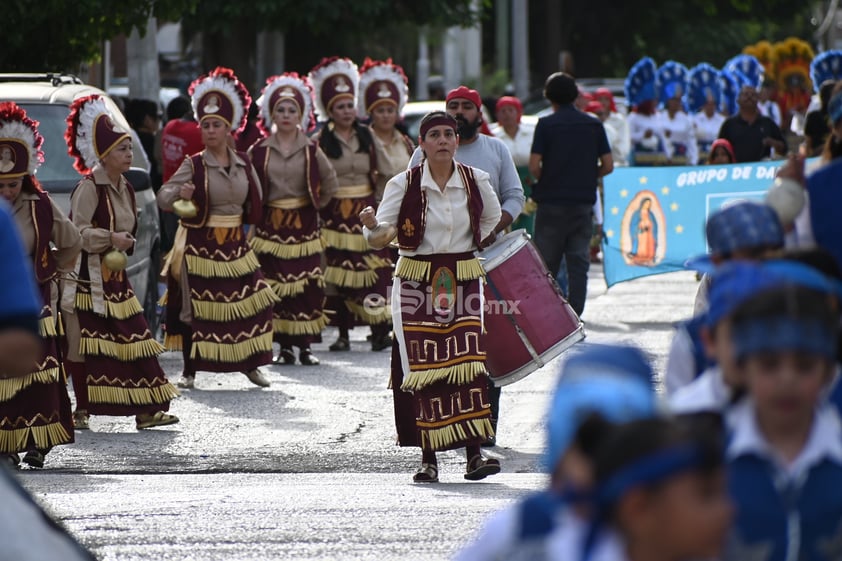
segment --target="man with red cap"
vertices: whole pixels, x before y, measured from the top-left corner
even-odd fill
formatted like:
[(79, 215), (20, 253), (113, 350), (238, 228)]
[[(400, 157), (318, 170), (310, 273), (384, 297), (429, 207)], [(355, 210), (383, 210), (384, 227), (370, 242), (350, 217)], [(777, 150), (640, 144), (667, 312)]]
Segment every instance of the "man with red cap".
[[(489, 174), (491, 185), (497, 195), (502, 211), (501, 219), (490, 236), (483, 241), (483, 247), (487, 247), (495, 240), (496, 234), (505, 230), (522, 212), (525, 200), (523, 188), (512, 158), (506, 146), (500, 139), (478, 133), (482, 124), (481, 99), (478, 92), (465, 86), (461, 86), (448, 92), (446, 99), (446, 112), (457, 121), (459, 142), (455, 156), (455, 160), (463, 164), (480, 169)], [(489, 380), (489, 392), (492, 414), (492, 424), (496, 432), (499, 407), (500, 388), (493, 386)], [(422, 150), (417, 148), (407, 169), (417, 166), (422, 160)], [(495, 436), (486, 443), (490, 446), (495, 445)]]

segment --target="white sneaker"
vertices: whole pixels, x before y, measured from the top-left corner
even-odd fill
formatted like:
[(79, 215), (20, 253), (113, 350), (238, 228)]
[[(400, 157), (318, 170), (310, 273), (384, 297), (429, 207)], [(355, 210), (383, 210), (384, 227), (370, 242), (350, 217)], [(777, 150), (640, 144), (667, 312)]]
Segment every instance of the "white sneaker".
[(251, 370), (244, 373), (247, 378), (254, 384), (260, 387), (268, 387), (272, 384), (265, 377), (260, 370), (255, 368)]
[(182, 375), (181, 379), (177, 383), (177, 387), (184, 389), (194, 389), (195, 376)]

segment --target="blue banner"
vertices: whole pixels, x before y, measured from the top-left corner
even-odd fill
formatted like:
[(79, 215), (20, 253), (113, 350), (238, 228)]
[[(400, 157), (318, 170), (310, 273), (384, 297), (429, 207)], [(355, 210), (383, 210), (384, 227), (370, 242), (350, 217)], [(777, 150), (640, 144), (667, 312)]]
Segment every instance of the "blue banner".
[(604, 271), (607, 286), (639, 277), (681, 270), (688, 259), (707, 252), (704, 226), (709, 215), (728, 202), (742, 199), (761, 200), (770, 186), (782, 161), (716, 166), (635, 167), (616, 168), (604, 181)]

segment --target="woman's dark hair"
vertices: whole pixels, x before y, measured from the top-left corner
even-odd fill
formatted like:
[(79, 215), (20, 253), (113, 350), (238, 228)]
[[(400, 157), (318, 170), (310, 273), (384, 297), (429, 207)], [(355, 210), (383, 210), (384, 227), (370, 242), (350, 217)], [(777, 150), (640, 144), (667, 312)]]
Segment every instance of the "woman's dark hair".
[[(643, 459), (669, 449), (688, 446), (692, 447), (698, 455), (697, 461), (689, 470), (706, 475), (710, 475), (722, 467), (724, 461), (723, 454), (722, 422), (714, 422), (710, 419), (694, 416), (675, 419), (653, 418), (634, 421), (618, 427), (605, 439), (595, 454), (594, 468), (595, 478), (598, 487), (606, 482), (626, 468)], [(647, 488), (656, 489), (663, 481), (646, 484)]]
[(166, 110), (166, 115), (167, 121), (184, 118), (188, 116), (192, 116), (192, 106), (189, 98), (183, 95), (179, 95), (168, 103)]
[[(331, 120), (321, 129), (319, 140), (319, 144), (324, 153), (331, 159), (339, 159), (342, 155), (342, 147), (333, 129), (333, 121)], [(369, 153), (373, 143), (370, 129), (366, 126), (362, 125), (359, 121), (355, 120), (352, 126), (357, 134), (359, 142), (359, 146), (358, 153)]]
[(22, 182), (22, 190), (27, 192), (33, 194), (40, 192), (44, 192), (44, 190), (37, 178), (31, 174), (23, 175)]
[(565, 105), (572, 104), (578, 97), (579, 91), (574, 78), (569, 74), (562, 72), (557, 72), (550, 75), (545, 82), (544, 93), (544, 97), (556, 105)]

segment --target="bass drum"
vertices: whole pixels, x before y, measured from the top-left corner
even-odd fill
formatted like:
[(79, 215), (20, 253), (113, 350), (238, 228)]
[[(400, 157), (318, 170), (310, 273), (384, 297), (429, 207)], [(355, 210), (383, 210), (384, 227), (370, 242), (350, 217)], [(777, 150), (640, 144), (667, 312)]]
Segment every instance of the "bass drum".
[(484, 288), (487, 368), (493, 382), (497, 387), (510, 384), (525, 377), (540, 368), (585, 337), (583, 324), (562, 295), (560, 288), (547, 269), (540, 255), (525, 230), (516, 230), (504, 236), (478, 255), (486, 272), (486, 280)]

